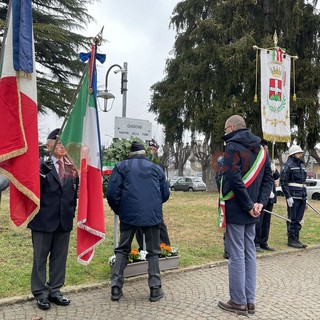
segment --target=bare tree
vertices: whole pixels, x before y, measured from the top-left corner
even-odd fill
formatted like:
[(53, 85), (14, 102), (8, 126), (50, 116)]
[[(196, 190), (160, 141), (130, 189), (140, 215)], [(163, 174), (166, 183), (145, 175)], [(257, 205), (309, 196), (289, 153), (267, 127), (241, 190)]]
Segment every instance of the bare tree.
[(171, 153), (174, 158), (174, 167), (177, 171), (178, 169), (178, 175), (183, 177), (183, 173), (185, 164), (190, 156), (192, 151), (192, 149), (189, 143), (187, 142), (185, 146), (183, 142), (179, 142), (181, 143), (176, 143), (172, 145), (171, 145), (170, 149)]
[(208, 174), (207, 169), (210, 167), (212, 155), (211, 157), (211, 150), (210, 145), (209, 145), (207, 140), (206, 139), (202, 142), (203, 141), (194, 141), (192, 144), (192, 150), (195, 157), (200, 163), (201, 164), (202, 178), (205, 183), (207, 183)]

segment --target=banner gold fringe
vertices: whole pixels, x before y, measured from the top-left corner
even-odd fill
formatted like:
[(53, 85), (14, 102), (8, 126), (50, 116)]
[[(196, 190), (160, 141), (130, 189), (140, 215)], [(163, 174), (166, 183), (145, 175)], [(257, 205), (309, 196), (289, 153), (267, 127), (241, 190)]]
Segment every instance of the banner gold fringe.
[(263, 134), (263, 138), (268, 141), (281, 142), (291, 142), (291, 136), (282, 136), (272, 135), (264, 133)]

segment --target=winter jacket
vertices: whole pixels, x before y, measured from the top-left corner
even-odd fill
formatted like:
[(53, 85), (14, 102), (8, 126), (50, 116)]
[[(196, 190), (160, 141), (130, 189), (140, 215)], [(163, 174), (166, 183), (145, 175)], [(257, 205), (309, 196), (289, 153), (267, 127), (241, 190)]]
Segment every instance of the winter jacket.
[(299, 199), (305, 200), (307, 196), (305, 184), (307, 175), (307, 172), (303, 160), (290, 156), (283, 166), (281, 170), (280, 177), (280, 183), (284, 194), (287, 199), (291, 197), (295, 199)]
[(159, 165), (151, 162), (146, 156), (136, 155), (118, 163), (114, 168), (110, 177), (106, 191), (108, 203), (114, 212), (119, 215), (120, 221), (130, 225), (141, 226), (151, 226), (159, 224), (163, 220), (162, 209), (162, 204), (168, 200), (170, 193), (168, 184), (167, 184), (164, 172)]
[(238, 224), (247, 224), (254, 223), (258, 220), (248, 213), (256, 202), (266, 205), (269, 199), (273, 184), (273, 178), (269, 159), (267, 158), (264, 163), (262, 168), (252, 184), (247, 189), (244, 184), (242, 178), (251, 168), (259, 152), (261, 147), (260, 143), (261, 139), (253, 134), (247, 129), (240, 129), (224, 136), (223, 139), (226, 143), (224, 157), (223, 180), (223, 196), (232, 190), (235, 196), (231, 199), (225, 202), (226, 208), (226, 217), (227, 223)]
[[(71, 231), (73, 227), (73, 219), (74, 219), (77, 202), (78, 178), (77, 174), (75, 173), (73, 165), (66, 159), (64, 159), (65, 175), (64, 184), (61, 183), (58, 173), (53, 164), (51, 171), (45, 175), (40, 175), (40, 209), (33, 219), (29, 222), (28, 226), (31, 230), (43, 232), (53, 232), (59, 227), (66, 232)], [(43, 158), (40, 161), (40, 167), (43, 162)]]

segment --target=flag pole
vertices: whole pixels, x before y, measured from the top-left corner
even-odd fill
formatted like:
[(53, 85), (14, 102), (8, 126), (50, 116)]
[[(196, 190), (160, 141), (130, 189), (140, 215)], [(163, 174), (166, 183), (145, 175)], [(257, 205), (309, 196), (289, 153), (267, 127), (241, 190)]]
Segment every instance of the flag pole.
[[(63, 122), (57, 135), (57, 137), (53, 146), (53, 147), (50, 152), (48, 159), (50, 160), (57, 145), (60, 140), (60, 137), (63, 130), (69, 118), (72, 109), (74, 105), (81, 87), (88, 68), (89, 68), (89, 64), (86, 64), (83, 70), (82, 76), (80, 80), (69, 107), (66, 114)], [(94, 39), (95, 45), (96, 46), (97, 46), (101, 45), (102, 41), (102, 35), (104, 27), (103, 26), (101, 30)]]

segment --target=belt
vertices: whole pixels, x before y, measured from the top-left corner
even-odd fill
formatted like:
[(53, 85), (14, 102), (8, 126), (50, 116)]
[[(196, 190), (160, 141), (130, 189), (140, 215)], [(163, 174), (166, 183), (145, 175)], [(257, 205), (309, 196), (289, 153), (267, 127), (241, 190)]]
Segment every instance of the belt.
[(296, 187), (305, 188), (306, 186), (306, 184), (294, 183), (288, 183), (288, 186)]

